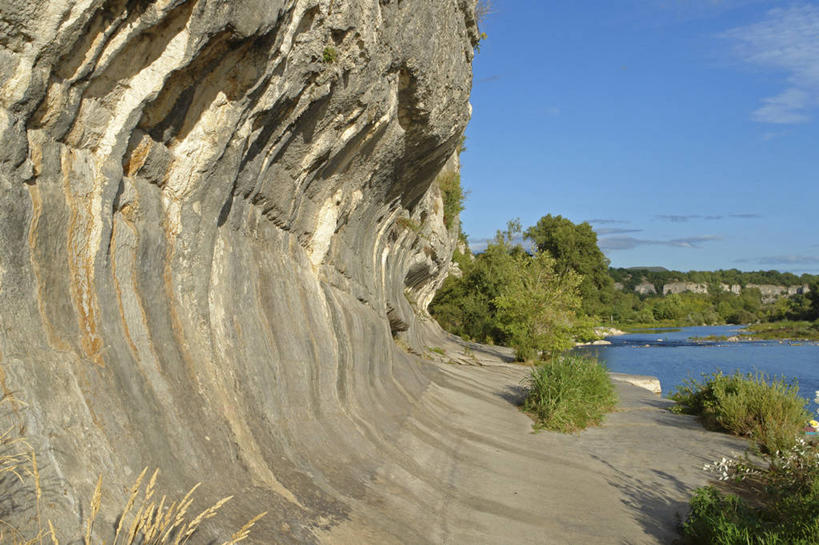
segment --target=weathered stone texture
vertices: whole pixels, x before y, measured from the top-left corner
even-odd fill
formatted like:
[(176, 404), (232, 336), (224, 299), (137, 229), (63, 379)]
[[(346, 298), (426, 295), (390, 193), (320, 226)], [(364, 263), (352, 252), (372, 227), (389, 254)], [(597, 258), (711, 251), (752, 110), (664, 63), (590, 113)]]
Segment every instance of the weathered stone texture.
[[(103, 475), (107, 490), (123, 490), (143, 466), (160, 466), (170, 492), (181, 492), (203, 479), (202, 502), (236, 493), (227, 514), (237, 526), (256, 511), (270, 510), (257, 533), (264, 542), (309, 543), (357, 511), (392, 535), (426, 536), (424, 521), (362, 508), (365, 490), (385, 458), (400, 456), (393, 441), (437, 371), (395, 347), (393, 334), (416, 340), (415, 323), (449, 267), (454, 234), (444, 228), (441, 198), (433, 180), (457, 150), (468, 117), (473, 47), (477, 39), (473, 0), (435, 0), (421, 3), (396, 0), (111, 0), (59, 1), (1, 0), (0, 13), (0, 359), (4, 387), (28, 404), (18, 414), (40, 454), (52, 520), (67, 534), (79, 535), (79, 502), (90, 499), (97, 473)], [(111, 522), (123, 498), (104, 503), (102, 517)]]

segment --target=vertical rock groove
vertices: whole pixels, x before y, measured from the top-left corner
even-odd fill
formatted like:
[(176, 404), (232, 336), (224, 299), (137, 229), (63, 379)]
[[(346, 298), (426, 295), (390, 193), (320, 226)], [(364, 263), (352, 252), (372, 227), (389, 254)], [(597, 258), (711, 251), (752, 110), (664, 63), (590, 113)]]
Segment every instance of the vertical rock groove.
[[(219, 538), (260, 510), (271, 512), (260, 524), (258, 542), (295, 543), (344, 542), (346, 533), (421, 542), (438, 540), (443, 522), (431, 528), (416, 514), (429, 508), (424, 489), (442, 506), (451, 494), (438, 472), (401, 450), (407, 432), (444, 456), (448, 448), (419, 430), (441, 418), (440, 410), (418, 405), (441, 381), (441, 369), (398, 348), (394, 335), (421, 351), (428, 318), (424, 305), (447, 272), (456, 233), (445, 229), (435, 178), (443, 167), (457, 168), (456, 149), (468, 119), (472, 50), (476, 35), (472, 0), (434, 0), (420, 4), (393, 0), (86, 0), (82, 2), (0, 0), (0, 218), (0, 340), (3, 386), (28, 404), (21, 411), (31, 442), (40, 450), (52, 521), (68, 534), (80, 526), (78, 505), (89, 499), (98, 473), (111, 490), (124, 489), (143, 466), (159, 466), (172, 493), (204, 479), (202, 502), (235, 493), (226, 525), (206, 529)], [(114, 501), (102, 507), (101, 518), (113, 522), (118, 507)], [(407, 516), (392, 511), (404, 500)]]

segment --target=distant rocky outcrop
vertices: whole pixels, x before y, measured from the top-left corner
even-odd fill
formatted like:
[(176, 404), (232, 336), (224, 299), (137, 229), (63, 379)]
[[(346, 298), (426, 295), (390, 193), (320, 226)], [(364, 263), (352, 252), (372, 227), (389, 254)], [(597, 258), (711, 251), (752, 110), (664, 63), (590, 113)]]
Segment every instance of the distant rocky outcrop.
[(646, 281), (643, 281), (634, 288), (635, 292), (641, 295), (653, 295), (657, 293), (655, 286), (653, 284)]
[(663, 295), (676, 294), (688, 292), (704, 294), (708, 293), (708, 286), (702, 283), (686, 282), (671, 282), (663, 285)]
[[(779, 298), (805, 294), (809, 292), (811, 288), (806, 284), (795, 286), (784, 286), (780, 285), (747, 283), (744, 287), (739, 284), (732, 284), (720, 283), (719, 290), (736, 295), (740, 295), (744, 290), (753, 289), (760, 291), (763, 303), (771, 303)], [(684, 281), (674, 281), (663, 284), (662, 295), (666, 295), (686, 293), (709, 294), (709, 284)], [(643, 296), (656, 295), (657, 291), (653, 284), (644, 279), (633, 287), (633, 291)], [(615, 288), (621, 290), (625, 289), (624, 283), (615, 283)]]
[(760, 291), (763, 303), (767, 303), (772, 302), (781, 297), (800, 295), (808, 293), (810, 290), (808, 285), (794, 286), (785, 286), (766, 284), (747, 284), (745, 289), (756, 289)]

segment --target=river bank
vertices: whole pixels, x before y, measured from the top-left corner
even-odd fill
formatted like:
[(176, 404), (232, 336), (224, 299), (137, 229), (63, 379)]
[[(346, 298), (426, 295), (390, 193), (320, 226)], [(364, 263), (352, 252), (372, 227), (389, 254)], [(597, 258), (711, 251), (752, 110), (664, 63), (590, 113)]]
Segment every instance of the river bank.
[[(668, 395), (688, 379), (700, 379), (703, 374), (709, 375), (719, 370), (728, 373), (738, 370), (744, 373), (764, 373), (771, 377), (784, 377), (787, 382), (798, 380), (800, 396), (809, 401), (814, 399), (815, 390), (819, 390), (819, 345), (813, 342), (789, 342), (777, 340), (748, 340), (741, 330), (743, 326), (704, 326), (659, 330), (648, 330), (610, 338), (612, 344), (607, 346), (585, 347), (578, 349), (596, 356), (613, 371), (632, 374), (658, 376), (662, 384), (664, 395)], [(819, 405), (814, 402), (808, 404), (808, 410), (815, 415)]]

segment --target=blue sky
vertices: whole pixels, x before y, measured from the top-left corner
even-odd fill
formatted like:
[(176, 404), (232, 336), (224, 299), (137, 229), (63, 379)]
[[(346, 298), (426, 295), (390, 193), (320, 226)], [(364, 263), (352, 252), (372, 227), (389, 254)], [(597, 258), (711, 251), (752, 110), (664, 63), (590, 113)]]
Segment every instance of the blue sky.
[(471, 242), (476, 249), (515, 216), (527, 227), (548, 213), (592, 223), (613, 266), (659, 265), (679, 270), (731, 268), (819, 273), (819, 2), (768, 2), (748, 0), (495, 0), (481, 28), (488, 34), (474, 60), (473, 113), (462, 158), (462, 181), (470, 193), (461, 220)]

